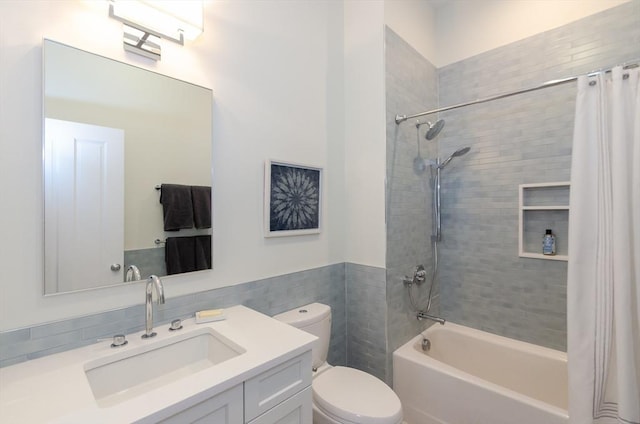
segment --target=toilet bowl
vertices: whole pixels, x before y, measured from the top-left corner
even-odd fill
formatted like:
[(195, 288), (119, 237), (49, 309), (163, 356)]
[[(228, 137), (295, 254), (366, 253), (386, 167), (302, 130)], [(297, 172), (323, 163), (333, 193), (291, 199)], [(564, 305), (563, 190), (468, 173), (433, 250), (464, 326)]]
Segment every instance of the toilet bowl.
[(313, 364), (312, 394), (313, 398), (313, 424), (398, 424), (402, 422), (402, 410), (399, 398), (384, 382), (369, 374), (353, 368), (338, 366), (332, 366), (326, 362), (328, 352), (331, 328), (331, 310), (329, 306), (318, 303), (312, 303), (273, 317), (318, 337), (312, 348)]

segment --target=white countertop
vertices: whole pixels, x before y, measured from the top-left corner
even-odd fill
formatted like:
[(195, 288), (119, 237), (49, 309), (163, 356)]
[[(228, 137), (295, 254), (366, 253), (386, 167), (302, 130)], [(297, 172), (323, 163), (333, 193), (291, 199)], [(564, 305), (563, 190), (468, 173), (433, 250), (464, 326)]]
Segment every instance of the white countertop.
[[(166, 408), (178, 411), (232, 387), (272, 367), (276, 364), (310, 350), (315, 337), (243, 306), (236, 306), (225, 309), (226, 320), (197, 325), (193, 318), (183, 321), (184, 331), (209, 327), (246, 349), (245, 353), (221, 363), (160, 387), (134, 398), (110, 407), (101, 407), (96, 403), (84, 371), (84, 365), (89, 361), (139, 347), (151, 341), (140, 339), (143, 332), (127, 335), (128, 345), (117, 349), (109, 347), (111, 342), (107, 341), (22, 363), (0, 369), (0, 423), (125, 423), (137, 421)], [(158, 334), (151, 342), (172, 337), (167, 324), (153, 328)]]

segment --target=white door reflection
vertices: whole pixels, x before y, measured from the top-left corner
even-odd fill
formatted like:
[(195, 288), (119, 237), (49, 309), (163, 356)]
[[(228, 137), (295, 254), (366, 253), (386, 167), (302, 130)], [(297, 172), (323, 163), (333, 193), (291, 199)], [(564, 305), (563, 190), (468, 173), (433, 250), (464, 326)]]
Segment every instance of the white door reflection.
[(45, 119), (44, 164), (45, 212), (45, 293), (64, 292), (90, 288), (107, 284), (117, 284), (123, 282), (124, 205), (124, 130), (53, 119)]

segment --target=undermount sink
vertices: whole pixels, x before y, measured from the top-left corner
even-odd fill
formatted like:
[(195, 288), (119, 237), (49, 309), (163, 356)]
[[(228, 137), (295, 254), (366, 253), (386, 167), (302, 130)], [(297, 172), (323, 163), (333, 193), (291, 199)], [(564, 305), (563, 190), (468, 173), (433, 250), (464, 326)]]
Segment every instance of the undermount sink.
[(84, 367), (85, 373), (94, 396), (99, 406), (104, 407), (111, 406), (145, 393), (153, 389), (175, 381), (238, 356), (245, 352), (244, 349), (210, 328), (201, 328), (158, 340), (145, 340), (141, 346), (129, 348), (121, 352), (86, 363)]

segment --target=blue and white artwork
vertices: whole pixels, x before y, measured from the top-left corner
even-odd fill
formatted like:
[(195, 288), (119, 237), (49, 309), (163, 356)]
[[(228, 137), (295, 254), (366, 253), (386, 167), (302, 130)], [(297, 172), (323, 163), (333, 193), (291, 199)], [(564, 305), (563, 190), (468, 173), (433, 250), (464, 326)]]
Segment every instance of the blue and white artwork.
[(266, 175), (268, 186), (266, 208), (268, 212), (268, 220), (267, 236), (292, 235), (319, 233), (320, 229), (321, 184), (321, 169), (278, 162), (268, 161)]

